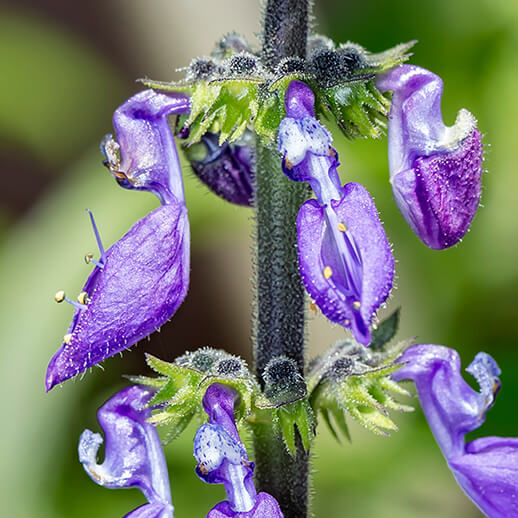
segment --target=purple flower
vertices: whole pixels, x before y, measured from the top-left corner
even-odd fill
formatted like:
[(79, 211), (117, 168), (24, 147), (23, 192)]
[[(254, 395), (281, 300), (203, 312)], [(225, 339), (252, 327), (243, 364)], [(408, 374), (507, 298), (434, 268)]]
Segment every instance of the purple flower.
[(96, 261), (87, 256), (95, 265), (76, 303), (66, 298), (63, 291), (56, 294), (56, 301), (68, 300), (76, 307), (72, 322), (60, 348), (50, 361), (46, 377), (47, 390), (111, 356), (131, 346), (163, 325), (173, 314), (186, 296), (189, 279), (189, 227), (183, 191), (181, 172), (173, 137), (166, 117), (171, 113), (182, 113), (189, 109), (188, 99), (181, 95), (168, 95), (146, 90), (132, 97), (114, 113), (114, 122), (118, 143), (108, 136), (103, 140), (103, 146), (111, 172), (124, 187), (151, 191), (160, 198), (162, 205), (140, 220), (117, 242), (105, 252), (92, 216), (94, 230), (100, 249), (100, 259)]
[(95, 483), (108, 488), (122, 488), (135, 487), (141, 490), (149, 502), (126, 515), (132, 518), (173, 518), (173, 510), (167, 468), (159, 436), (155, 428), (146, 421), (152, 414), (146, 406), (154, 394), (150, 389), (139, 386), (131, 386), (117, 393), (98, 410), (98, 419), (105, 436), (105, 452), (103, 464), (97, 464), (98, 450), (103, 441), (102, 436), (87, 429), (81, 435), (78, 448), (79, 458), (85, 470)]
[(356, 340), (365, 345), (369, 345), (371, 337), (369, 326), (375, 312), (386, 299), (391, 289), (394, 272), (394, 260), (374, 203), (366, 189), (358, 183), (349, 183), (342, 187), (337, 170), (339, 164), (337, 152), (331, 145), (331, 136), (315, 117), (313, 92), (306, 84), (299, 81), (292, 81), (286, 91), (285, 100), (287, 116), (281, 123), (279, 130), (279, 149), (282, 154), (284, 173), (292, 180), (309, 182), (317, 198), (302, 204), (297, 220), (299, 259), (301, 276), (306, 289), (328, 319), (352, 330)]
[(237, 394), (229, 387), (219, 384), (212, 384), (207, 390), (203, 399), (203, 407), (209, 418), (209, 423), (203, 425), (198, 429), (194, 441), (194, 455), (198, 463), (196, 470), (197, 474), (204, 482), (214, 484), (223, 483), (229, 499), (216, 505), (208, 514), (206, 518), (282, 518), (283, 516), (276, 500), (270, 495), (266, 493), (257, 494), (253, 481), (254, 464), (248, 460), (247, 452), (239, 437), (234, 418), (234, 406)]
[(246, 131), (243, 138), (231, 144), (226, 142), (219, 146), (219, 135), (212, 133), (205, 133), (201, 138), (201, 142), (193, 144), (185, 149), (186, 155), (189, 160), (194, 172), (203, 183), (216, 194), (229, 202), (245, 206), (251, 206), (253, 202), (255, 173), (254, 166), (254, 159), (251, 142), (253, 138), (250, 132)]
[(392, 375), (395, 380), (409, 379), (414, 380), (423, 411), (432, 431), (459, 485), (481, 510), (492, 518), (507, 518), (518, 517), (518, 438), (485, 437), (465, 443), (465, 435), (479, 427), (485, 421), (485, 413), (493, 404), (494, 398), (500, 387), (499, 376), (500, 370), (494, 360), (485, 353), (478, 353), (466, 371), (473, 375), (480, 387), (480, 392), (475, 391), (465, 382), (460, 373), (460, 359), (455, 350), (436, 345), (422, 344), (409, 347), (399, 360), (404, 365)]
[(377, 85), (381, 91), (393, 91), (392, 104), (388, 127), (390, 179), (396, 203), (405, 219), (412, 229), (427, 246), (436, 249), (444, 249), (456, 244), (468, 230), (480, 201), (483, 152), (480, 135), (474, 117), (465, 109), (460, 110), (454, 126), (446, 127), (442, 121), (441, 102), (443, 83), (440, 77), (422, 68), (410, 65), (399, 65), (378, 78)]

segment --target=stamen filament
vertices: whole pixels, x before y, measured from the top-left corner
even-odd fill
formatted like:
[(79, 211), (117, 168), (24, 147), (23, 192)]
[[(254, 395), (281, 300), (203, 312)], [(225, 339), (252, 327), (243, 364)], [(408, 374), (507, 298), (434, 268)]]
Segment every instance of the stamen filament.
[(86, 209), (90, 217), (92, 225), (98, 246), (99, 246), (100, 254), (100, 263), (104, 264), (106, 259), (106, 255), (101, 239), (99, 232), (94, 219), (93, 213), (88, 209)]

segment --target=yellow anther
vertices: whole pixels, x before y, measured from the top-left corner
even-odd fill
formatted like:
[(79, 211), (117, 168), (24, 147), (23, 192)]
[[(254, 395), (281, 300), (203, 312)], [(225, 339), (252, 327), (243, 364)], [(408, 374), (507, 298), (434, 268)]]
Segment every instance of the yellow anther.
[(344, 232), (348, 231), (347, 230), (347, 226), (342, 222), (339, 222), (337, 226), (339, 231)]
[(352, 322), (348, 319), (345, 319), (344, 324), (345, 326), (349, 326), (351, 323)]
[(327, 266), (326, 266), (323, 271), (323, 274), (325, 279), (329, 279), (331, 277), (333, 273), (331, 267)]
[(293, 168), (293, 164), (288, 160), (290, 159), (286, 158), (284, 160), (284, 165), (287, 170), (292, 170)]
[(88, 293), (83, 291), (78, 295), (77, 299), (79, 303), (84, 304), (86, 305), (88, 301)]
[(314, 300), (310, 300), (309, 306), (310, 310), (316, 314), (317, 314), (318, 310), (317, 311), (317, 306)]
[(84, 258), (86, 264), (90, 264), (90, 263), (93, 258), (93, 254), (91, 253), (87, 253)]
[(335, 157), (337, 156), (337, 154), (335, 150), (333, 149), (335, 148), (329, 147), (329, 155)]
[(66, 296), (65, 291), (61, 290), (60, 290), (56, 292), (55, 297), (55, 301), (59, 303), (63, 302)]
[(352, 305), (355, 310), (359, 310), (361, 306), (361, 303), (358, 301), (354, 301)]
[(64, 343), (68, 345), (70, 342), (72, 338), (72, 334), (69, 333), (69, 334), (64, 335), (63, 339)]

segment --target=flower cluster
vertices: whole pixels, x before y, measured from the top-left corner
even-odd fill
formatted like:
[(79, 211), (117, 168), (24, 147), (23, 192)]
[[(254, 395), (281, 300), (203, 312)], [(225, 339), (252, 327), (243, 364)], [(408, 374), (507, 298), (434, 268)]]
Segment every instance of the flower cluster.
[[(87, 429), (81, 435), (78, 448), (79, 458), (89, 476), (98, 484), (108, 488), (138, 487), (149, 502), (128, 514), (127, 518), (173, 518), (173, 508), (166, 463), (158, 434), (153, 424), (149, 422), (151, 415), (150, 404), (154, 391), (138, 386), (131, 386), (117, 393), (98, 410), (98, 419), (106, 436), (105, 458), (102, 464), (97, 463), (98, 450), (103, 441), (102, 436)], [(237, 394), (229, 387), (215, 383), (209, 386), (203, 399), (203, 406), (210, 420), (199, 428), (194, 439), (194, 455), (197, 461), (196, 473), (204, 482), (214, 484), (223, 483), (229, 499), (218, 504), (208, 513), (207, 518), (283, 518), (282, 513), (276, 500), (266, 492), (257, 493), (252, 479), (254, 464), (248, 460), (247, 452), (239, 437), (234, 418), (234, 406)]]
[(269, 425), (286, 445), (286, 456), (308, 455), (316, 425), (315, 414), (320, 412), (331, 427), (330, 415), (347, 435), (346, 413), (376, 434), (398, 429), (388, 416), (388, 409), (406, 411), (411, 409), (394, 401), (389, 393), (408, 394), (396, 382), (408, 378), (415, 382), (425, 415), (457, 481), (474, 502), (491, 517), (518, 516), (518, 439), (489, 437), (465, 443), (465, 434), (479, 427), (500, 386), (498, 365), (487, 355), (480, 353), (468, 369), (480, 384), (480, 394), (469, 387), (459, 374), (459, 357), (454, 351), (435, 345), (387, 346), (395, 333), (397, 314), (375, 328), (375, 315), (391, 292), (395, 271), (392, 251), (373, 200), (364, 185), (353, 181), (343, 183), (339, 175), (339, 158), (331, 136), (318, 117), (333, 115), (347, 137), (381, 136), (387, 116), (390, 179), (396, 204), (412, 229), (428, 248), (443, 249), (456, 244), (467, 232), (480, 202), (483, 153), (480, 134), (473, 115), (462, 109), (453, 128), (444, 126), (441, 114), (442, 80), (431, 72), (402, 63), (410, 43), (375, 56), (354, 43), (336, 47), (330, 39), (314, 35), (307, 42), (307, 58), (285, 56), (272, 68), (237, 35), (230, 35), (222, 39), (211, 57), (193, 60), (177, 93), (173, 85), (158, 84), (131, 97), (114, 112), (115, 137), (107, 134), (101, 145), (107, 167), (122, 188), (152, 192), (162, 204), (134, 225), (121, 239), (105, 251), (91, 212), (91, 220), (100, 251), (100, 258), (85, 257), (94, 267), (76, 302), (57, 292), (56, 299), (76, 306), (70, 328), (49, 364), (46, 377), (47, 390), (137, 343), (171, 318), (187, 294), (189, 279), (189, 224), (175, 137), (179, 140), (196, 176), (213, 192), (229, 202), (250, 207), (257, 205), (255, 152), (258, 146), (279, 158), (279, 168), (290, 181), (308, 183), (314, 195), (299, 206), (296, 227), (300, 278), (312, 300), (329, 320), (351, 331), (354, 339), (339, 342), (311, 364), (305, 378), (303, 365), (284, 352), (271, 356), (257, 379), (240, 359), (208, 348), (181, 356), (171, 364), (148, 355), (148, 364), (160, 377), (134, 379), (139, 384), (122, 390), (102, 406), (97, 414), (106, 439), (104, 463), (96, 462), (102, 436), (85, 429), (79, 441), (79, 459), (94, 482), (109, 488), (138, 487), (149, 502), (127, 515), (136, 518), (173, 518), (173, 510), (166, 464), (155, 425), (173, 423), (172, 439), (196, 416), (209, 416), (193, 437), (197, 475), (206, 483), (223, 484), (228, 498), (210, 509), (207, 518), (283, 518), (278, 501), (268, 493), (257, 492), (253, 480), (254, 466), (237, 431), (235, 416)]

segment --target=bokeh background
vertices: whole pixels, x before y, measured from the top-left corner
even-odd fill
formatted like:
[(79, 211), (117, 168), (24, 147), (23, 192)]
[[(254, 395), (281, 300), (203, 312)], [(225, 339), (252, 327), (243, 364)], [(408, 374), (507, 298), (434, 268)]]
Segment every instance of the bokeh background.
[[(259, 29), (260, 0), (92, 0), (83, 3), (60, 0), (4, 0), (0, 4), (0, 287), (2, 294), (0, 368), (1, 417), (0, 498), (3, 516), (26, 518), (120, 517), (145, 501), (137, 490), (111, 491), (92, 484), (77, 461), (77, 439), (85, 426), (98, 431), (95, 409), (125, 383), (121, 375), (144, 372), (143, 351), (150, 351), (166, 360), (203, 345), (221, 346), (250, 360), (250, 210), (230, 206), (207, 193), (184, 164), (186, 192), (192, 227), (192, 279), (189, 297), (172, 321), (147, 341), (49, 394), (43, 393), (46, 363), (61, 343), (73, 310), (53, 303), (53, 295), (58, 288), (78, 293), (89, 271), (82, 258), (97, 247), (84, 208), (89, 207), (95, 214), (105, 245), (110, 245), (157, 204), (151, 195), (120, 190), (102, 165), (97, 143), (111, 128), (111, 114), (118, 105), (141, 88), (135, 78), (174, 79), (176, 67), (186, 66), (192, 56), (208, 54), (220, 35), (237, 29), (255, 43)], [(518, 205), (517, 87), (518, 81), (518, 3), (507, 0), (361, 1), (316, 0), (316, 26), (336, 41), (356, 41), (375, 52), (413, 38), (419, 40), (411, 61), (439, 73), (445, 81), (443, 108), (446, 123), (452, 124), (458, 109), (465, 106), (477, 116), (486, 145), (483, 203), (463, 244), (441, 253), (427, 250), (408, 229), (394, 204), (388, 182), (386, 141), (345, 142), (337, 133), (342, 178), (363, 182), (374, 196), (397, 260), (398, 281), (387, 312), (402, 306), (401, 338), (416, 336), (419, 341), (449, 345), (461, 351), (464, 367), (480, 349), (492, 353), (503, 369), (503, 388), (486, 424), (474, 435), (518, 435), (516, 400), (518, 396)], [(401, 429), (390, 438), (375, 437), (352, 425), (353, 443), (337, 444), (322, 426), (314, 448), (314, 516), (467, 518), (481, 516), (456, 485), (418, 409), (414, 414), (393, 416)], [(221, 488), (205, 486), (195, 477), (191, 443), (193, 429), (166, 448), (177, 517), (202, 517), (223, 495)], [(308, 356), (316, 355), (344, 333), (316, 316), (311, 322)]]

